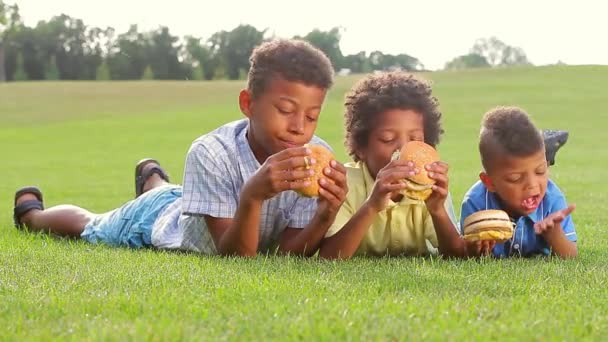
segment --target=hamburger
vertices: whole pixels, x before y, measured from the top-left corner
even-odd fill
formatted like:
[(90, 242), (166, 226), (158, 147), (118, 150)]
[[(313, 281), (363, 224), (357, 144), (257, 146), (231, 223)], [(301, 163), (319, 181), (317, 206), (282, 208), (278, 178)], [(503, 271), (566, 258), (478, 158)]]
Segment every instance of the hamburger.
[[(309, 164), (309, 159), (305, 157), (306, 166), (298, 168), (300, 170), (313, 168), (314, 172), (314, 175), (304, 180), (311, 181), (309, 186), (293, 190), (301, 195), (307, 197), (319, 197), (319, 179), (324, 178), (323, 169), (330, 166), (331, 160), (335, 159), (333, 153), (321, 145), (304, 145), (311, 150), (310, 158), (316, 159), (316, 163), (312, 165)], [(326, 180), (333, 183), (331, 179), (325, 177)]]
[(421, 141), (410, 141), (399, 150), (395, 151), (393, 154), (393, 160), (397, 159), (411, 161), (415, 164), (413, 165), (421, 171), (417, 174), (402, 181), (407, 184), (407, 188), (402, 191), (403, 195), (414, 200), (426, 200), (432, 193), (432, 187), (435, 183), (435, 180), (430, 178), (425, 168), (426, 165), (440, 160), (438, 152), (431, 146)]
[(507, 213), (501, 210), (483, 210), (474, 213), (465, 218), (464, 225), (464, 239), (468, 241), (493, 240), (500, 242), (506, 241), (512, 237), (513, 233), (513, 224)]

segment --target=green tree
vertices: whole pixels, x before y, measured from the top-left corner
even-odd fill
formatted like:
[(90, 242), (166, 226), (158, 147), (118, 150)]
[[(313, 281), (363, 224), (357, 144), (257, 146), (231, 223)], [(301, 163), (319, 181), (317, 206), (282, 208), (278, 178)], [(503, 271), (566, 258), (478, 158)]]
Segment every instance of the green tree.
[(189, 73), (190, 69), (181, 63), (178, 56), (181, 47), (178, 43), (180, 38), (171, 35), (168, 27), (160, 27), (160, 28), (147, 34), (148, 38), (147, 52), (148, 62), (153, 72), (155, 79), (182, 79), (189, 78)]
[(343, 62), (342, 67), (350, 69), (354, 73), (365, 73), (371, 70), (367, 56), (365, 51), (362, 51), (356, 54), (348, 55), (343, 58)]
[(15, 44), (12, 39), (23, 25), (19, 11), (19, 8), (17, 4), (9, 5), (2, 0), (0, 0), (0, 82), (4, 82), (10, 78), (9, 75), (12, 75), (15, 71), (17, 59), (17, 54), (13, 52), (12, 56), (7, 56), (7, 50), (9, 46), (14, 48)]
[(343, 55), (340, 48), (341, 33), (340, 28), (335, 27), (328, 31), (322, 31), (318, 29), (315, 29), (303, 37), (296, 36), (295, 38), (303, 39), (307, 41), (324, 52), (328, 57), (332, 63), (334, 69), (338, 70), (342, 67), (343, 61)]
[(5, 82), (6, 80), (5, 62), (4, 45), (4, 40), (5, 28), (8, 21), (6, 17), (6, 6), (2, 0), (0, 0), (0, 82)]
[(406, 54), (390, 55), (384, 55), (384, 70), (397, 69), (409, 71), (415, 71), (424, 69), (424, 65), (416, 58)]
[(486, 59), (486, 58), (478, 54), (470, 53), (470, 54), (459, 56), (450, 61), (445, 64), (445, 69), (450, 70), (454, 70), (476, 68), (486, 68), (491, 66)]
[(185, 58), (187, 63), (193, 68), (195, 74), (199, 72), (203, 75), (201, 79), (211, 80), (215, 77), (216, 70), (219, 64), (219, 60), (218, 56), (213, 56), (212, 52), (208, 46), (202, 42), (200, 38), (189, 36), (186, 39), (186, 47), (185, 45), (186, 54)]
[(111, 45), (107, 57), (107, 61), (110, 72), (111, 79), (121, 80), (132, 79), (141, 79), (148, 64), (148, 47), (149, 43), (144, 34), (139, 32), (137, 25), (132, 25), (127, 32), (120, 34), (117, 38)]
[(529, 65), (531, 64), (528, 59), (523, 49), (517, 47), (507, 46), (503, 51), (500, 65), (506, 66), (513, 65)]
[(371, 70), (377, 71), (378, 70), (384, 70), (385, 66), (385, 55), (380, 51), (376, 50), (372, 52), (371, 52), (369, 56), (369, 63)]
[[(226, 76), (230, 79), (238, 79), (242, 71), (249, 71), (249, 57), (254, 48), (263, 42), (265, 31), (259, 31), (254, 27), (250, 25), (240, 25), (231, 31), (220, 31), (212, 35), (208, 42), (212, 56), (211, 61), (215, 58), (220, 59), (212, 62), (212, 66), (216, 72), (221, 69), (225, 70)], [(204, 64), (202, 68), (207, 68)]]
[(141, 79), (144, 80), (153, 80), (155, 77), (152, 67), (148, 65), (145, 69)]
[(44, 79), (49, 80), (60, 80), (59, 71), (56, 64), (56, 60), (55, 56), (51, 56), (45, 68), (45, 75)]
[(469, 53), (479, 55), (484, 57), (489, 64), (494, 67), (498, 66), (519, 65), (523, 65), (530, 64), (524, 51), (520, 48), (510, 46), (502, 41), (495, 37), (488, 38), (482, 38), (477, 40)]
[(193, 67), (192, 71), (192, 75), (191, 79), (194, 80), (198, 80), (196, 81), (202, 80), (204, 79), (204, 75), (202, 67), (203, 66), (197, 65)]
[(17, 67), (16, 71), (14, 75), (14, 80), (17, 81), (23, 81), (28, 80), (28, 77), (24, 69), (24, 65), (23, 58), (22, 54), (18, 54), (17, 59)]
[(5, 52), (5, 61), (7, 80), (14, 80), (17, 69), (17, 61), (20, 54), (23, 61), (23, 69), (29, 80), (40, 80), (45, 78), (45, 66), (48, 61), (48, 55), (46, 47), (47, 41), (46, 37), (39, 34), (38, 29), (27, 27), (22, 25), (10, 30), (6, 36), (6, 43), (9, 48)]
[(111, 79), (110, 76), (110, 72), (108, 67), (107, 62), (103, 61), (99, 66), (96, 71), (96, 80), (101, 80), (106, 81)]

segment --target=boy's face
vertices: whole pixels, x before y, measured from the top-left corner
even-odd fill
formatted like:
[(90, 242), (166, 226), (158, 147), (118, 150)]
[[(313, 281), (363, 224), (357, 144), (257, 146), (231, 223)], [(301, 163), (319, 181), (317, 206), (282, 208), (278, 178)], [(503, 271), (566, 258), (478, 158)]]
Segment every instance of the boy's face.
[(530, 214), (535, 211), (540, 204), (545, 194), (548, 182), (548, 168), (544, 148), (527, 157), (519, 157), (504, 155), (492, 162), (492, 167), (487, 173), (483, 172), (480, 174), (480, 178), (490, 192), (495, 192), (506, 207), (505, 210), (512, 216), (521, 216)]
[(297, 82), (292, 82), (276, 77), (270, 81), (265, 90), (254, 99), (248, 90), (241, 91), (239, 98), (240, 109), (250, 120), (250, 127), (248, 133), (248, 140), (255, 155), (259, 162), (263, 163), (269, 156), (288, 148), (300, 147), (309, 142), (314, 133), (327, 90)]
[(390, 162), (392, 153), (407, 143), (412, 140), (424, 141), (424, 128), (422, 115), (413, 110), (391, 109), (377, 115), (374, 121), (376, 126), (370, 131), (367, 145), (358, 149), (356, 152), (358, 158), (366, 163), (372, 177), (375, 178), (379, 171)]

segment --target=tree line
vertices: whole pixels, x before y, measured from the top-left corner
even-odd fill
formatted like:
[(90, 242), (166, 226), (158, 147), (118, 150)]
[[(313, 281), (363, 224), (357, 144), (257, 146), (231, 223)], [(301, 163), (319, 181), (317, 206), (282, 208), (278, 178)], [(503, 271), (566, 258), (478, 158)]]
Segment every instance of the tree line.
[[(86, 25), (82, 20), (63, 14), (37, 23), (34, 27), (25, 26), (17, 4), (10, 5), (0, 0), (0, 81), (43, 80), (85, 80), (184, 79), (203, 80), (243, 78), (249, 68), (249, 56), (252, 50), (266, 39), (270, 39), (267, 30), (260, 30), (250, 25), (243, 24), (229, 31), (224, 30), (214, 33), (207, 39), (194, 36), (179, 37), (171, 33), (169, 28), (163, 26), (143, 32), (137, 25), (132, 25), (126, 32), (118, 33), (111, 27), (100, 28)], [(412, 71), (424, 71), (424, 64), (418, 59), (405, 53), (394, 55), (376, 51), (344, 55), (340, 49), (341, 31), (338, 27), (325, 31), (316, 29), (303, 36), (294, 37), (308, 41), (326, 53), (336, 70), (346, 70), (353, 73), (398, 69)], [(469, 55), (461, 56), (446, 64), (446, 68), (485, 67), (510, 64), (528, 64), (522, 49), (513, 48), (493, 38), (477, 42)]]

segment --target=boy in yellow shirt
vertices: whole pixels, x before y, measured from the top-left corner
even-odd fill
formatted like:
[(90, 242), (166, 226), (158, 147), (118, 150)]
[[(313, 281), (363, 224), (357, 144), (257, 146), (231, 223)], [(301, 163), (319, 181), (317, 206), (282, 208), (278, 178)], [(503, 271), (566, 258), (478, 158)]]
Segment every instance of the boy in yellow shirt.
[(355, 162), (346, 164), (349, 191), (345, 201), (321, 245), (320, 256), (327, 258), (349, 258), (354, 255), (366, 255), (379, 256), (390, 255), (423, 256), (438, 252), (443, 255), (460, 257), (488, 253), (491, 246), (486, 243), (467, 244), (462, 240), (458, 231), (453, 206), (448, 190), (448, 163), (438, 162), (424, 166), (435, 182), (432, 195), (425, 201), (413, 200), (399, 194), (406, 186), (401, 180), (420, 172), (411, 161), (391, 160), (392, 154), (411, 140), (423, 141), (432, 146), (436, 146), (443, 131), (438, 103), (428, 83), (402, 71), (367, 76), (356, 84), (346, 96), (345, 108), (346, 147)]

